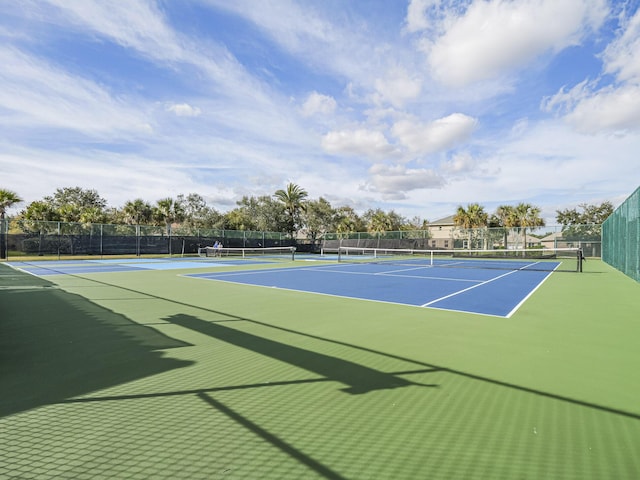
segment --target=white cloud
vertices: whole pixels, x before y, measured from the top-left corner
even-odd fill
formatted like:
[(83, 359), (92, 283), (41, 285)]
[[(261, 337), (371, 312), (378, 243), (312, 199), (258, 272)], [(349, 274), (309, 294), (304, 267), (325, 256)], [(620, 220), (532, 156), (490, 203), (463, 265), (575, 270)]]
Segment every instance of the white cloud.
[(605, 50), (603, 57), (605, 64), (604, 70), (606, 73), (615, 74), (619, 81), (627, 81), (635, 83), (640, 83), (640, 10), (637, 10), (635, 14), (626, 24), (622, 35), (617, 39), (609, 44)]
[(623, 29), (619, 37), (609, 44), (602, 55), (604, 62), (603, 73), (615, 75), (618, 81), (604, 87), (599, 86), (599, 80), (584, 81), (567, 90), (563, 88), (555, 95), (544, 99), (542, 103), (542, 110), (559, 113), (576, 131), (589, 134), (606, 133), (616, 133), (620, 134), (640, 130), (640, 9), (628, 20), (622, 19)]
[(95, 0), (46, 0), (51, 4), (56, 6), (58, 10), (50, 15), (63, 28), (87, 31), (92, 35), (97, 35), (132, 51), (164, 68), (168, 67), (187, 71), (191, 68), (204, 73), (211, 81), (210, 87), (226, 97), (272, 105), (271, 97), (275, 94), (264, 83), (251, 76), (230, 52), (222, 45), (203, 38), (195, 40), (174, 30), (167, 21), (162, 10), (153, 2), (145, 0), (129, 0), (125, 2), (103, 2)]
[(88, 29), (106, 36), (125, 47), (134, 49), (153, 58), (176, 60), (182, 60), (188, 55), (178, 38), (166, 24), (159, 9), (153, 3), (142, 0), (130, 0), (125, 3), (117, 2), (110, 2), (106, 3), (93, 0), (47, 0), (50, 4), (54, 5), (60, 9), (59, 15), (64, 15), (69, 20), (75, 24), (77, 28)]
[[(96, 189), (102, 195), (106, 194), (110, 206), (121, 206), (128, 200), (141, 197), (151, 202), (166, 196), (195, 191), (206, 193), (210, 186), (194, 185), (190, 175), (190, 170), (181, 166), (168, 164), (162, 159), (150, 159), (138, 155), (86, 150), (69, 152), (59, 152), (37, 149), (11, 148), (3, 145), (0, 161), (0, 167), (5, 173), (7, 184), (20, 186), (17, 190), (26, 203), (40, 199), (54, 192), (56, 188), (79, 186)], [(29, 182), (24, 181), (24, 174), (11, 166), (18, 162), (23, 170), (29, 172)]]
[(414, 190), (440, 188), (446, 183), (442, 176), (430, 169), (413, 169), (407, 168), (403, 165), (389, 166), (381, 164), (376, 164), (371, 167), (369, 171), (371, 177), (369, 182), (366, 187), (368, 190), (383, 193), (387, 199), (402, 199), (406, 198), (407, 193)]
[(428, 60), (434, 76), (443, 83), (452, 86), (462, 86), (474, 82), (489, 79), (509, 73), (526, 65), (544, 53), (559, 51), (569, 46), (578, 44), (587, 32), (600, 26), (607, 14), (604, 0), (524, 0), (515, 2), (493, 1), (474, 1), (463, 15), (458, 16), (455, 7), (448, 14), (442, 25), (444, 33), (428, 44)]
[(393, 68), (384, 78), (380, 78), (375, 81), (375, 87), (378, 93), (379, 101), (387, 102), (396, 107), (401, 108), (409, 101), (414, 100), (420, 94), (422, 85), (420, 79), (415, 76), (410, 74), (404, 68)]
[(470, 153), (465, 152), (463, 153), (455, 154), (448, 160), (443, 163), (441, 167), (442, 172), (453, 177), (467, 176), (465, 175), (472, 173), (478, 174), (480, 168), (479, 163)]
[(333, 131), (326, 134), (322, 140), (322, 147), (327, 153), (369, 157), (384, 157), (392, 155), (394, 151), (394, 147), (390, 145), (384, 135), (380, 131), (376, 131), (363, 129), (349, 130)]
[(201, 115), (201, 109), (197, 107), (194, 107), (186, 103), (179, 104), (170, 104), (165, 107), (166, 110), (172, 112), (178, 116), (195, 117)]
[(302, 106), (302, 114), (306, 117), (318, 114), (328, 115), (334, 112), (337, 105), (335, 99), (330, 96), (324, 95), (314, 91), (307, 98), (307, 99)]
[[(344, 28), (330, 16), (323, 15), (321, 11), (322, 4), (310, 3), (304, 4), (289, 0), (269, 1), (237, 0), (232, 2), (225, 0), (202, 0), (207, 4), (233, 13), (252, 23), (268, 35), (279, 45), (289, 53), (304, 59), (305, 63), (311, 63), (328, 71), (341, 73), (351, 77), (362, 69), (363, 65), (369, 62), (374, 52), (366, 38), (359, 36), (358, 29), (348, 26)], [(354, 58), (360, 59), (355, 63)]]
[(545, 203), (556, 196), (571, 199), (578, 204), (585, 195), (593, 195), (603, 189), (630, 191), (637, 187), (637, 181), (640, 170), (634, 149), (640, 149), (640, 135), (636, 134), (621, 137), (584, 135), (571, 130), (568, 125), (554, 120), (533, 126), (520, 137), (508, 140), (492, 155), (482, 160), (486, 169), (499, 175), (476, 178), (471, 176), (465, 178), (469, 182), (481, 182), (486, 185), (478, 190), (467, 185), (474, 193), (498, 200), (503, 194), (505, 198), (526, 198), (536, 192)]
[(583, 82), (567, 92), (562, 91), (549, 99), (542, 105), (548, 112), (555, 108), (568, 110), (563, 118), (578, 132), (593, 134), (602, 132), (619, 133), (624, 133), (631, 130), (640, 130), (640, 85), (630, 85), (617, 88), (609, 87), (593, 92)]
[[(625, 76), (631, 80), (599, 88), (598, 81), (584, 81), (567, 90), (562, 88), (555, 95), (543, 99), (541, 107), (544, 111), (557, 113), (578, 132), (591, 134), (604, 133), (622, 133), (640, 129), (640, 75), (635, 81), (631, 81), (634, 75), (630, 66), (625, 72)], [(640, 63), (640, 53), (633, 52), (633, 57), (628, 58), (626, 65), (632, 65)]]
[(406, 21), (408, 32), (415, 32), (427, 29), (430, 25), (430, 22), (425, 13), (428, 8), (438, 4), (440, 0), (411, 0), (408, 5)]
[(461, 113), (455, 113), (448, 116), (426, 124), (421, 124), (416, 121), (408, 120), (401, 120), (395, 123), (392, 129), (393, 135), (397, 137), (402, 145), (404, 146), (411, 152), (422, 154), (427, 154), (448, 149), (460, 144), (467, 140), (477, 125), (477, 120)]
[[(402, 102), (401, 92), (396, 89), (398, 81), (380, 74), (404, 66), (409, 73), (416, 69), (416, 52), (406, 48), (402, 41), (397, 38), (396, 31), (374, 30), (375, 26), (368, 24), (366, 16), (336, 14), (336, 8), (329, 2), (301, 2), (289, 0), (267, 1), (241, 0), (200, 0), (205, 4), (231, 13), (254, 25), (272, 41), (302, 65), (345, 82), (353, 97), (366, 98), (366, 102), (381, 98), (374, 82), (381, 79), (386, 94), (385, 101)], [(407, 74), (413, 91), (418, 78)], [(353, 9), (370, 8), (363, 4)]]
[(23, 126), (70, 129), (92, 136), (103, 135), (129, 136), (133, 133), (148, 134), (152, 129), (144, 110), (132, 105), (124, 98), (114, 98), (101, 86), (89, 80), (73, 76), (40, 58), (32, 56), (15, 49), (0, 46), (0, 63), (3, 67), (0, 71), (0, 106), (10, 111), (9, 115), (4, 114), (0, 123), (10, 127)]

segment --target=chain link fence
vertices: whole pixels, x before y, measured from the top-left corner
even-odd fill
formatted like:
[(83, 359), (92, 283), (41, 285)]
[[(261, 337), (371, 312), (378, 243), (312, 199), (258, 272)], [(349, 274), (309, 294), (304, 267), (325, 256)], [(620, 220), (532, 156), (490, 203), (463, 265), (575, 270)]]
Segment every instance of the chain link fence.
[(0, 225), (0, 258), (15, 256), (141, 255), (158, 254), (163, 255), (196, 254), (199, 247), (212, 246), (217, 240), (227, 247), (251, 247), (296, 246), (298, 251), (319, 253), (322, 249), (329, 250), (341, 245), (368, 248), (461, 249), (501, 249), (582, 247), (586, 257), (601, 257), (601, 225), (554, 226), (533, 229), (497, 228), (462, 229), (451, 225), (435, 225), (423, 230), (376, 232), (325, 233), (317, 242), (303, 239), (292, 240), (285, 232), (246, 231), (219, 229), (204, 229), (181, 225), (166, 226), (25, 221), (25, 220), (10, 221), (5, 219)]
[(603, 224), (602, 239), (602, 260), (634, 279), (640, 282), (640, 187), (623, 202), (607, 219)]
[(225, 247), (258, 247), (291, 246), (295, 243), (285, 233), (273, 232), (240, 231), (220, 229), (202, 229), (183, 226), (170, 226), (91, 224), (60, 222), (20, 221), (12, 222), (5, 220), (1, 226), (0, 243), (1, 258), (16, 256), (81, 256), (130, 255), (174, 255), (197, 254), (199, 247), (212, 246), (215, 241), (222, 242)]
[(321, 247), (327, 252), (340, 246), (368, 248), (391, 248), (414, 249), (516, 249), (529, 248), (533, 249), (582, 248), (586, 257), (601, 257), (601, 224), (541, 227), (533, 229), (513, 228), (484, 228), (466, 229), (448, 225), (434, 225), (425, 230), (411, 231), (331, 233), (324, 234)]

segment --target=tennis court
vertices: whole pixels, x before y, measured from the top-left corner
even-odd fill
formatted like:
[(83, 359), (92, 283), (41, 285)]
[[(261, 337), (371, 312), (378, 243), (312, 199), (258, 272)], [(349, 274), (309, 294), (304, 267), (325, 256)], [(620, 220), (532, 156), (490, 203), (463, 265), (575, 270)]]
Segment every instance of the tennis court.
[[(56, 260), (46, 261), (12, 261), (7, 263), (17, 269), (39, 276), (92, 273), (125, 272), (149, 270), (177, 270), (211, 268), (220, 268), (252, 264), (271, 264), (275, 262), (288, 261), (292, 259), (292, 250), (288, 247), (265, 248), (267, 249), (227, 248), (221, 249), (224, 253), (217, 255), (202, 255), (201, 257), (179, 256), (162, 257), (108, 258)], [(205, 251), (210, 249), (204, 247)]]
[[(148, 259), (0, 263), (0, 351), (2, 355), (0, 415), (0, 478), (265, 479), (512, 479), (636, 479), (640, 470), (640, 382), (635, 381), (639, 368), (640, 284), (598, 260), (588, 259), (583, 273), (559, 272), (551, 260), (538, 269), (411, 267), (380, 263), (320, 262), (301, 256), (294, 261), (220, 258)], [(502, 311), (454, 310), (440, 298), (452, 294), (450, 301), (479, 305), (491, 296)]]
[(424, 266), (414, 262), (402, 265), (384, 263), (344, 264), (270, 270), (255, 270), (236, 272), (219, 272), (192, 274), (187, 275), (194, 278), (231, 282), (264, 287), (288, 289), (298, 291), (423, 307), (437, 308), (463, 312), (510, 317), (528, 296), (532, 294), (560, 263), (548, 261), (541, 270), (526, 269), (532, 263), (525, 263), (521, 266), (504, 265), (499, 269), (493, 264), (486, 268), (478, 268), (476, 261), (473, 268), (451, 268), (444, 266)]

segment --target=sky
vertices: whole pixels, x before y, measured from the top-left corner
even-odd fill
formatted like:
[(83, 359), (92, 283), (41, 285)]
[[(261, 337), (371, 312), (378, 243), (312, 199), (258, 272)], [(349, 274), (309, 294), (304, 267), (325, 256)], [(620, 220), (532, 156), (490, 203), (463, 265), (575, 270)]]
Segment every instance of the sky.
[(499, 206), (527, 202), (539, 207), (549, 226), (555, 224), (556, 210), (609, 201), (617, 206), (640, 185), (640, 0), (174, 0), (0, 0), (0, 188), (12, 190), (25, 200), (8, 212), (13, 213), (63, 187), (94, 189), (114, 208), (138, 197), (153, 204), (161, 198), (197, 193), (220, 212), (230, 211), (243, 196), (271, 195), (291, 182), (307, 190), (310, 199), (325, 198), (336, 208), (347, 204), (360, 213), (377, 208), (432, 221), (454, 214), (457, 207), (479, 202), (491, 214)]

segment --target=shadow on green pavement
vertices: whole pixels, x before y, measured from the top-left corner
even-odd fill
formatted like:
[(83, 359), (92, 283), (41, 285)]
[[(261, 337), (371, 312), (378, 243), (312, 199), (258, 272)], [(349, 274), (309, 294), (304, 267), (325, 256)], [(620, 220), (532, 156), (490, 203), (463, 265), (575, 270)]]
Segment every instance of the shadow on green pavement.
[(13, 269), (0, 263), (0, 392), (0, 417), (52, 403), (185, 366), (192, 363), (163, 357), (162, 349), (187, 345), (161, 334), (157, 330), (143, 326), (77, 295), (58, 289), (51, 282)]

